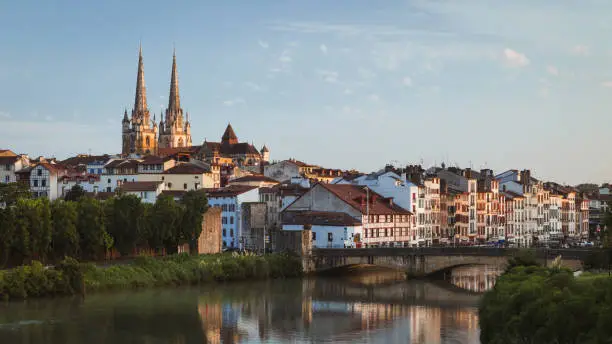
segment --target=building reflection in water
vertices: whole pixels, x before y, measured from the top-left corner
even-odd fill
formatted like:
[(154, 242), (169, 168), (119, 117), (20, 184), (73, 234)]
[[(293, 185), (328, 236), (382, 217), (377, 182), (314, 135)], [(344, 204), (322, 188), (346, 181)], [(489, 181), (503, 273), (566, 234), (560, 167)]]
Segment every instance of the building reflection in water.
[[(420, 281), (406, 281), (402, 275), (392, 274), (370, 275), (345, 279), (306, 279), (286, 290), (280, 292), (273, 287), (264, 290), (256, 296), (247, 297), (239, 300), (228, 299), (228, 301), (207, 297), (200, 298), (198, 309), (207, 343), (268, 343), (288, 342), (301, 343), (324, 341), (333, 342), (413, 343), (464, 343), (469, 344), (478, 343), (478, 317), (477, 310), (478, 296), (467, 293), (463, 294), (452, 288), (446, 289), (436, 284)], [(497, 275), (488, 269), (467, 267), (455, 273), (450, 281), (457, 286), (474, 291), (483, 291), (492, 286)]]
[(482, 293), (492, 288), (495, 284), (496, 279), (500, 276), (503, 271), (504, 270), (494, 267), (485, 266), (464, 266), (453, 269), (450, 273), (450, 283), (460, 288), (475, 292)]

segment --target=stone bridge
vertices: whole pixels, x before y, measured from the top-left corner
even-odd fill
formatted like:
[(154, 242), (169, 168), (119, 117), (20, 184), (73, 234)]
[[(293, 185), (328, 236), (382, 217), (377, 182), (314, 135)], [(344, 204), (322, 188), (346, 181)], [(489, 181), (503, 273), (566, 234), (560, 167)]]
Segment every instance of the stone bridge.
[[(371, 265), (404, 270), (411, 276), (424, 276), (461, 266), (472, 265), (487, 265), (504, 269), (509, 258), (518, 254), (521, 249), (499, 248), (452, 247), (428, 247), (426, 248), (374, 248), (352, 249), (329, 249), (315, 248), (303, 256), (304, 272), (316, 272), (338, 267), (354, 265)], [(534, 249), (537, 259), (549, 266), (556, 257), (562, 256), (562, 265), (575, 271), (582, 269), (583, 261), (592, 250), (586, 249)]]

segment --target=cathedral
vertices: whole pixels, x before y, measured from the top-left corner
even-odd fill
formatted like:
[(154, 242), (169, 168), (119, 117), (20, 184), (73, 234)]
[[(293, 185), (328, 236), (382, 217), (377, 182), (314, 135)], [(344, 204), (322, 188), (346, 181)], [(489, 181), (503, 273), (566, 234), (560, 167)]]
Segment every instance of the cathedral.
[(127, 110), (125, 110), (122, 125), (122, 154), (130, 154), (134, 153), (144, 155), (157, 154), (159, 148), (186, 147), (192, 147), (191, 131), (188, 114), (183, 115), (183, 110), (180, 106), (180, 100), (176, 59), (176, 54), (173, 54), (173, 59), (168, 106), (164, 114), (160, 114), (159, 127), (154, 116), (151, 120), (147, 102), (142, 51), (140, 47), (134, 108), (131, 113), (131, 118), (128, 118)]
[(160, 122), (156, 123), (155, 115), (151, 118), (147, 102), (142, 51), (140, 47), (134, 107), (129, 118), (125, 109), (122, 124), (122, 154), (127, 155), (131, 154), (169, 156), (186, 155), (214, 164), (230, 164), (240, 166), (258, 166), (268, 163), (270, 152), (268, 148), (264, 145), (261, 150), (256, 149), (252, 143), (240, 142), (230, 123), (221, 138), (221, 142), (209, 142), (205, 140), (201, 145), (193, 146), (191, 135), (191, 128), (188, 112), (184, 115), (180, 103), (176, 57), (174, 52), (172, 66), (168, 107), (160, 116)]

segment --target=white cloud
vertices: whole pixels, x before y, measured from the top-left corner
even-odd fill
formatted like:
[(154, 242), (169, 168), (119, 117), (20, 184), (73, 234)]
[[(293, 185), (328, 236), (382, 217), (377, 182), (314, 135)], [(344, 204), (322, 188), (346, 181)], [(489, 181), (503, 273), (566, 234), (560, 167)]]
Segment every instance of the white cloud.
[(269, 46), (270, 45), (266, 42), (261, 40), (258, 41), (259, 46), (265, 49), (267, 49)]
[(321, 44), (319, 48), (323, 54), (327, 54), (328, 50), (327, 46), (325, 44)]
[(601, 83), (601, 86), (604, 87), (608, 88), (612, 88), (612, 81), (605, 81)]
[(264, 87), (256, 83), (252, 82), (244, 82), (244, 86), (256, 92), (260, 92), (264, 91)]
[(507, 49), (504, 49), (504, 57), (506, 62), (509, 66), (516, 67), (524, 67), (530, 64), (530, 61), (525, 54), (521, 53), (509, 48), (505, 48)]
[(577, 45), (572, 48), (572, 52), (577, 55), (579, 55), (586, 56), (590, 54), (590, 49), (588, 46), (584, 45)]
[(368, 100), (369, 99), (374, 102), (378, 102), (380, 99), (379, 95), (376, 94), (372, 94), (368, 96)]
[(325, 82), (332, 83), (337, 83), (338, 81), (338, 76), (339, 76), (338, 72), (332, 71), (322, 70), (317, 71), (317, 73), (322, 77)]
[(403, 78), (402, 82), (404, 86), (411, 87), (412, 85), (412, 79), (408, 76), (407, 76)]
[(288, 50), (284, 50), (280, 57), (279, 56), (279, 61), (286, 64), (287, 63), (291, 63), (292, 61), (292, 59), (290, 55), (289, 56), (290, 52)]
[(236, 98), (232, 99), (223, 101), (223, 104), (226, 106), (230, 107), (235, 105), (244, 103), (245, 102), (244, 99), (240, 98)]
[(559, 75), (559, 71), (557, 67), (550, 65), (548, 66), (547, 67), (547, 72), (552, 75), (554, 76), (558, 76)]

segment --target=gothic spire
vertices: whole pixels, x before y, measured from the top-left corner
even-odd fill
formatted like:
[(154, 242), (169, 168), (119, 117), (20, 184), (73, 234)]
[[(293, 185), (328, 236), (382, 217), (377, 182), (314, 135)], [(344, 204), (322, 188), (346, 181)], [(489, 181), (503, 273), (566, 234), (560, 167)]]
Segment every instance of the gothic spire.
[(147, 108), (146, 89), (144, 77), (144, 70), (142, 52), (142, 47), (140, 44), (139, 51), (139, 56), (138, 69), (136, 89), (134, 110), (137, 112), (144, 113)]
[(231, 124), (228, 123), (228, 125), (222, 137), (222, 143), (231, 144), (236, 144), (238, 143), (238, 139), (231, 125)]
[(171, 79), (170, 92), (168, 109), (172, 111), (172, 110), (176, 110), (180, 109), (180, 101), (178, 81), (178, 77), (176, 61), (176, 55), (174, 50), (173, 53), (173, 59)]

